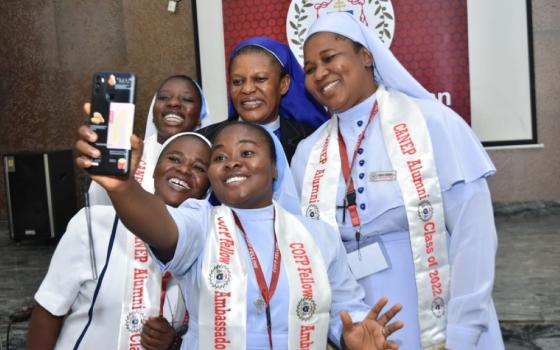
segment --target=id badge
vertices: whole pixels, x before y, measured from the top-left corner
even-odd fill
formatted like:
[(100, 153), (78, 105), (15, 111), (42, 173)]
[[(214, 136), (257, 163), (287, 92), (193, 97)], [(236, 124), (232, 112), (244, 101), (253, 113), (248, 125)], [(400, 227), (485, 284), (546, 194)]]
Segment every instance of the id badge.
[(350, 268), (354, 276), (358, 280), (375, 273), (382, 271), (391, 267), (390, 261), (384, 248), (384, 244), (376, 234), (375, 236), (365, 236), (360, 240), (359, 249), (356, 241), (348, 250), (347, 257)]

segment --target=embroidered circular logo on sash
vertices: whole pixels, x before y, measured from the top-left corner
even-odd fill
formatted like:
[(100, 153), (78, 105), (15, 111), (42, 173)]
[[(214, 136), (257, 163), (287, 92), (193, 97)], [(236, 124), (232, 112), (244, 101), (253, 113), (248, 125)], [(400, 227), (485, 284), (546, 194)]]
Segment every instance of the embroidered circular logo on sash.
[(125, 325), (128, 331), (132, 333), (135, 333), (141, 331), (143, 326), (143, 321), (145, 320), (145, 316), (143, 312), (139, 310), (136, 310), (128, 312), (125, 322)]
[(315, 302), (312, 298), (308, 297), (304, 297), (298, 302), (296, 312), (299, 319), (303, 321), (309, 321), (314, 314), (316, 310), (316, 304)]
[(433, 300), (431, 308), (433, 315), (438, 318), (442, 317), (445, 313), (445, 302), (441, 297), (437, 297)]
[(229, 269), (226, 265), (220, 264), (216, 264), (210, 272), (209, 277), (209, 282), (212, 287), (216, 289), (222, 289), (226, 287), (230, 282), (231, 274)]
[(430, 220), (432, 218), (433, 214), (433, 208), (430, 202), (426, 200), (419, 202), (418, 209), (418, 216), (422, 221), (426, 222)]
[(319, 220), (320, 216), (319, 213), (319, 209), (316, 205), (312, 204), (308, 206), (306, 212), (306, 217), (310, 217), (308, 218)]

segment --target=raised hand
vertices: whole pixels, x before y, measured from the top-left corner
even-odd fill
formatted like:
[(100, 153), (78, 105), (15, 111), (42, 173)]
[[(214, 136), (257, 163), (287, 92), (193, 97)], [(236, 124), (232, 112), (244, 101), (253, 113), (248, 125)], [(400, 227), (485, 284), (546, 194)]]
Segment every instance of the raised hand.
[(141, 338), (141, 343), (145, 350), (164, 350), (171, 349), (176, 337), (176, 331), (165, 318), (160, 316), (161, 317), (151, 317), (144, 323)]
[(343, 326), (343, 334), (342, 339), (343, 349), (358, 350), (366, 349), (371, 350), (398, 349), (398, 345), (394, 342), (386, 338), (404, 326), (403, 322), (399, 321), (388, 324), (391, 319), (402, 309), (402, 305), (398, 304), (395, 305), (380, 317), (378, 316), (389, 300), (385, 297), (377, 302), (372, 308), (366, 317), (360, 322), (354, 323), (347, 311), (342, 311), (340, 314)]
[[(94, 158), (99, 157), (100, 151), (90, 144), (97, 140), (97, 135), (88, 125), (83, 125), (78, 130), (78, 140), (75, 144), (75, 150), (77, 155), (75, 163), (79, 168), (86, 169), (91, 166), (91, 159)], [(127, 184), (127, 180), (132, 180), (133, 176), (126, 177), (94, 175), (90, 175), (91, 178), (102, 186), (108, 191), (113, 191), (118, 190)], [(136, 136), (132, 134), (131, 141), (132, 150), (131, 161), (131, 167), (130, 174), (133, 174), (137, 167), (141, 157), (143, 144), (141, 140)], [(84, 106), (84, 112), (89, 115), (91, 106), (88, 102)]]

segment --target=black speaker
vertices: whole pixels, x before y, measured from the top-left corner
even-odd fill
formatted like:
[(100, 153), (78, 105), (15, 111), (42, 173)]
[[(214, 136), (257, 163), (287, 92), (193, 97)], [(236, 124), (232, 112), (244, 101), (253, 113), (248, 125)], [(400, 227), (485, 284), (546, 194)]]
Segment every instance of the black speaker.
[(3, 156), (4, 170), (7, 200), (10, 237), (16, 241), (27, 239), (57, 239), (63, 234), (70, 219), (77, 211), (77, 207), (73, 159), (72, 150), (62, 150), (42, 153), (23, 153), (7, 154)]

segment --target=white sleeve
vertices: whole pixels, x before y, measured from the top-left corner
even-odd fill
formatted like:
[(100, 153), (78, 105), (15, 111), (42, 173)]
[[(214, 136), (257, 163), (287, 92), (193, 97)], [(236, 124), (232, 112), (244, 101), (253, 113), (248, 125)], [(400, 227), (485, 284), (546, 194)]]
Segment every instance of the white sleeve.
[(180, 276), (185, 274), (195, 262), (204, 249), (208, 228), (208, 216), (212, 206), (205, 200), (193, 200), (189, 199), (182, 204), (177, 208), (166, 206), (177, 226), (178, 232), (178, 239), (173, 258), (167, 263), (160, 262), (152, 251), (152, 255), (162, 270), (169, 271), (176, 276)]
[(66, 315), (69, 311), (79, 293), (81, 285), (92, 278), (89, 257), (89, 248), (85, 226), (84, 209), (83, 209), (72, 218), (53, 255), (46, 275), (35, 295), (36, 301), (43, 307), (52, 314), (56, 316), (61, 316)]
[(446, 347), (453, 350), (474, 349), (482, 332), (488, 330), (489, 314), (491, 307), (491, 295), (493, 286), (495, 265), (495, 257), (497, 246), (497, 237), (490, 194), (485, 177), (472, 182), (456, 184), (443, 194), (447, 228), (451, 235), (450, 240), (449, 254), (451, 271), (450, 276), (450, 296), (447, 323), (447, 336)]
[(347, 260), (346, 251), (337, 233), (325, 224), (322, 224), (328, 232), (322, 232), (327, 237), (336, 237), (336, 240), (332, 240), (326, 247), (330, 250), (331, 258), (328, 262), (327, 270), (331, 291), (332, 302), (331, 307), (329, 327), (329, 337), (336, 345), (340, 347), (340, 341), (342, 333), (342, 322), (339, 315), (342, 310), (348, 311), (354, 322), (359, 322), (363, 320), (369, 311), (369, 308), (363, 301), (365, 294), (364, 290), (358, 283), (350, 270)]
[(89, 201), (90, 207), (96, 205), (113, 205), (105, 189), (95, 181), (92, 181), (88, 190)]

